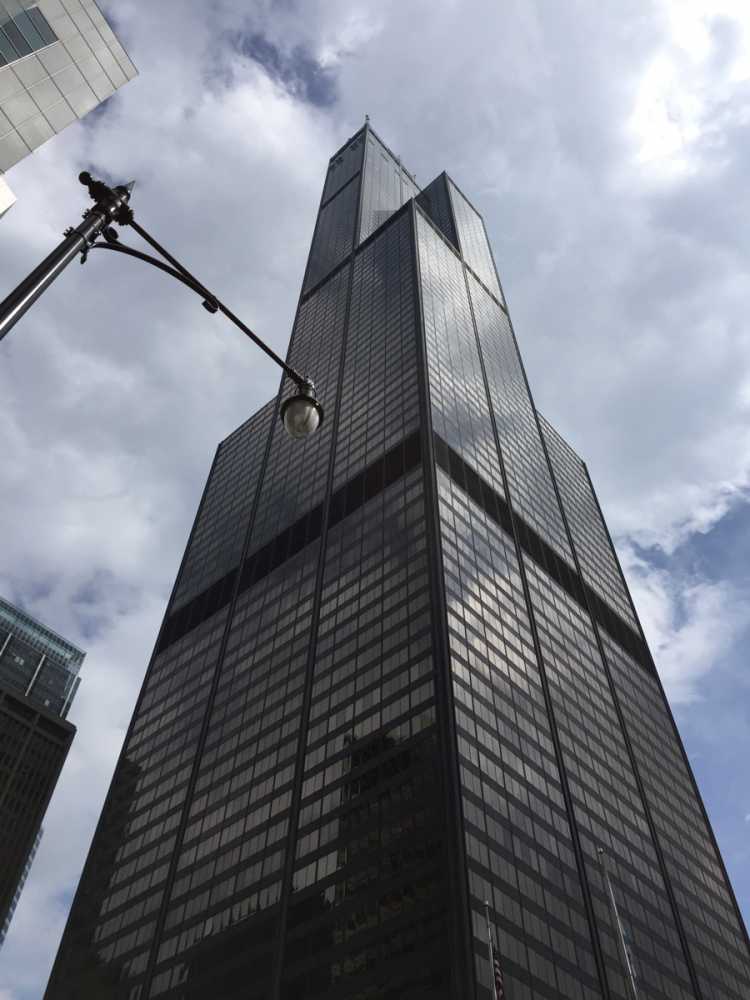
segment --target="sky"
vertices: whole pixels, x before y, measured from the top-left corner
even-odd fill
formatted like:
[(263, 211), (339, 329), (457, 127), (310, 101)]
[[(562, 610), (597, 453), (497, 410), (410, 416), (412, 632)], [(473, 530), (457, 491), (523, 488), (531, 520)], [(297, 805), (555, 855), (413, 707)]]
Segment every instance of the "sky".
[[(206, 2), (119, 0), (102, 4), (141, 74), (101, 108), (48, 143), (6, 175), (19, 201), (0, 222), (0, 297), (7, 293), (79, 219), (88, 201), (76, 178), (83, 168), (116, 181), (137, 180), (132, 202), (137, 219), (278, 351), (286, 349), (328, 157), (370, 116), (376, 130), (424, 185), (446, 168), (485, 218), (537, 405), (587, 461), (746, 920), (750, 917), (750, 676), (746, 668), (750, 623), (750, 344), (747, 274), (750, 266), (750, 7), (741, 0), (632, 0), (626, 5), (540, 0), (213, 0)], [(74, 263), (0, 345), (0, 454), (2, 458), (0, 592), (88, 651), (70, 720), (79, 728), (44, 824), (44, 837), (0, 957), (0, 1000), (38, 1000), (43, 991), (216, 445), (277, 391), (278, 371), (238, 333), (181, 286), (133, 260), (92, 253), (84, 268)]]

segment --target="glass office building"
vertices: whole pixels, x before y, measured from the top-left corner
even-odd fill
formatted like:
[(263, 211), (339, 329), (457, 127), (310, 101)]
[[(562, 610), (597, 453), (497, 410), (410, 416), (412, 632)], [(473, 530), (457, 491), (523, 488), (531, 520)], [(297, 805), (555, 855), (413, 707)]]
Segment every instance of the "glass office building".
[(65, 718), (80, 682), (79, 673), (85, 654), (75, 646), (23, 611), (0, 598), (0, 929), (0, 944), (5, 935), (41, 837), (41, 824), (76, 729)]
[(0, 948), (2, 947), (24, 887), (40, 844), (44, 829), (40, 827), (34, 841), (34, 843), (24, 866), (9, 907), (0, 925)]
[(0, 0), (0, 215), (13, 204), (14, 198), (2, 174), (51, 137), (95, 108), (136, 75), (136, 69), (94, 0)]
[(46, 998), (273, 1000), (490, 1000), (485, 899), (510, 1000), (631, 1000), (634, 988), (643, 1000), (743, 1000), (750, 995), (750, 956), (746, 931), (583, 462), (533, 405), (482, 219), (455, 183), (443, 173), (423, 190), (367, 124), (330, 160), (289, 350), (289, 363), (315, 378), (327, 415), (318, 433), (301, 442), (286, 438), (277, 412), (288, 385), (219, 446), (54, 967)]

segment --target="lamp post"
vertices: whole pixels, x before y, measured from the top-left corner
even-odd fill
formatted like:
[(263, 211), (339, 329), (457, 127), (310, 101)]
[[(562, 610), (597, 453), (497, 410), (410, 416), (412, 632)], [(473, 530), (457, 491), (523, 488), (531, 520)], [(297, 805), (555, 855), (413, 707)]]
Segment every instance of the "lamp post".
[[(302, 438), (316, 431), (323, 418), (323, 409), (317, 398), (313, 382), (288, 365), (223, 303), (200, 282), (144, 229), (135, 220), (130, 203), (134, 182), (112, 188), (85, 172), (79, 175), (80, 181), (87, 189), (95, 204), (84, 213), (82, 223), (65, 231), (63, 240), (0, 304), (0, 341), (4, 338), (18, 321), (67, 266), (80, 254), (84, 264), (91, 249), (106, 249), (118, 252), (146, 262), (177, 279), (201, 297), (203, 306), (211, 313), (220, 312), (272, 359), (297, 386), (298, 392), (281, 403), (280, 416), (287, 432), (294, 438)], [(162, 259), (122, 244), (113, 223), (123, 226), (129, 225)]]

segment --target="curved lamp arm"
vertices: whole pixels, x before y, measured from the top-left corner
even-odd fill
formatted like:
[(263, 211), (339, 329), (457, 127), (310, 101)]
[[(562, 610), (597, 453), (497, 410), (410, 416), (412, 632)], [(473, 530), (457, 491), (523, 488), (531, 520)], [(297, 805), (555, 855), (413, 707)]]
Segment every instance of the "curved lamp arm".
[[(95, 180), (87, 171), (79, 174), (79, 181), (86, 187), (95, 204), (84, 213), (82, 223), (65, 231), (63, 240), (0, 304), (0, 341), (6, 335), (46, 289), (80, 253), (82, 263), (86, 262), (89, 251), (93, 248), (111, 249), (143, 261), (174, 277), (202, 297), (204, 306), (211, 314), (219, 311), (280, 367), (298, 385), (298, 393), (282, 402), (280, 415), (286, 429), (292, 437), (304, 437), (317, 430), (323, 418), (323, 409), (317, 398), (313, 382), (287, 364), (223, 303), (190, 273), (184, 266), (135, 221), (129, 202), (135, 182), (110, 188), (105, 182)], [(131, 226), (164, 260), (119, 243), (119, 236), (112, 223)], [(105, 242), (96, 242), (101, 235)]]
[[(82, 252), (82, 264), (91, 249), (109, 249), (140, 259), (169, 274), (186, 285), (198, 294), (204, 297), (205, 291), (201, 286), (172, 267), (152, 256), (108, 238), (106, 242), (96, 242), (86, 247)], [(203, 304), (211, 312), (216, 312), (218, 308), (211, 299), (206, 299)]]
[[(284, 361), (223, 303), (201, 283), (172, 255), (163, 247), (141, 226), (132, 218), (132, 211), (128, 210), (129, 217), (121, 223), (129, 225), (170, 264), (166, 264), (155, 257), (120, 243), (116, 230), (110, 226), (103, 229), (102, 234), (106, 242), (89, 242), (81, 251), (82, 263), (86, 261), (88, 250), (95, 248), (105, 248), (115, 250), (141, 260), (156, 267), (180, 281), (203, 298), (203, 305), (210, 313), (221, 312), (227, 318), (262, 350), (302, 389), (314, 391), (314, 386), (310, 379), (298, 372)], [(81, 174), (82, 183), (88, 183), (82, 178), (91, 176)], [(92, 182), (92, 186), (98, 182)]]

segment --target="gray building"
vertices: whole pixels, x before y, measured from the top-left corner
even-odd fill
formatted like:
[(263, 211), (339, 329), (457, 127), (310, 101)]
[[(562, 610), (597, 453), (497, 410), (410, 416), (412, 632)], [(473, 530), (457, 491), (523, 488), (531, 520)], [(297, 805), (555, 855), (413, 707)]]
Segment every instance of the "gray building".
[(0, 216), (16, 201), (2, 174), (68, 125), (90, 112), (136, 75), (136, 69), (96, 3), (91, 0), (0, 0)]
[(80, 682), (78, 674), (85, 655), (81, 650), (20, 609), (0, 598), (0, 914), (1, 942), (6, 933), (41, 836), (41, 823), (76, 730), (65, 718)]
[(314, 377), (327, 415), (318, 432), (301, 442), (287, 438), (277, 415), (288, 386), (219, 445), (45, 995), (51, 1000), (483, 1000), (498, 996), (490, 970), (485, 900), (508, 1000), (747, 1000), (750, 995), (750, 949), (740, 913), (583, 461), (534, 406), (481, 215), (445, 172), (422, 191), (369, 125), (350, 138), (329, 162), (288, 355), (291, 365)]

